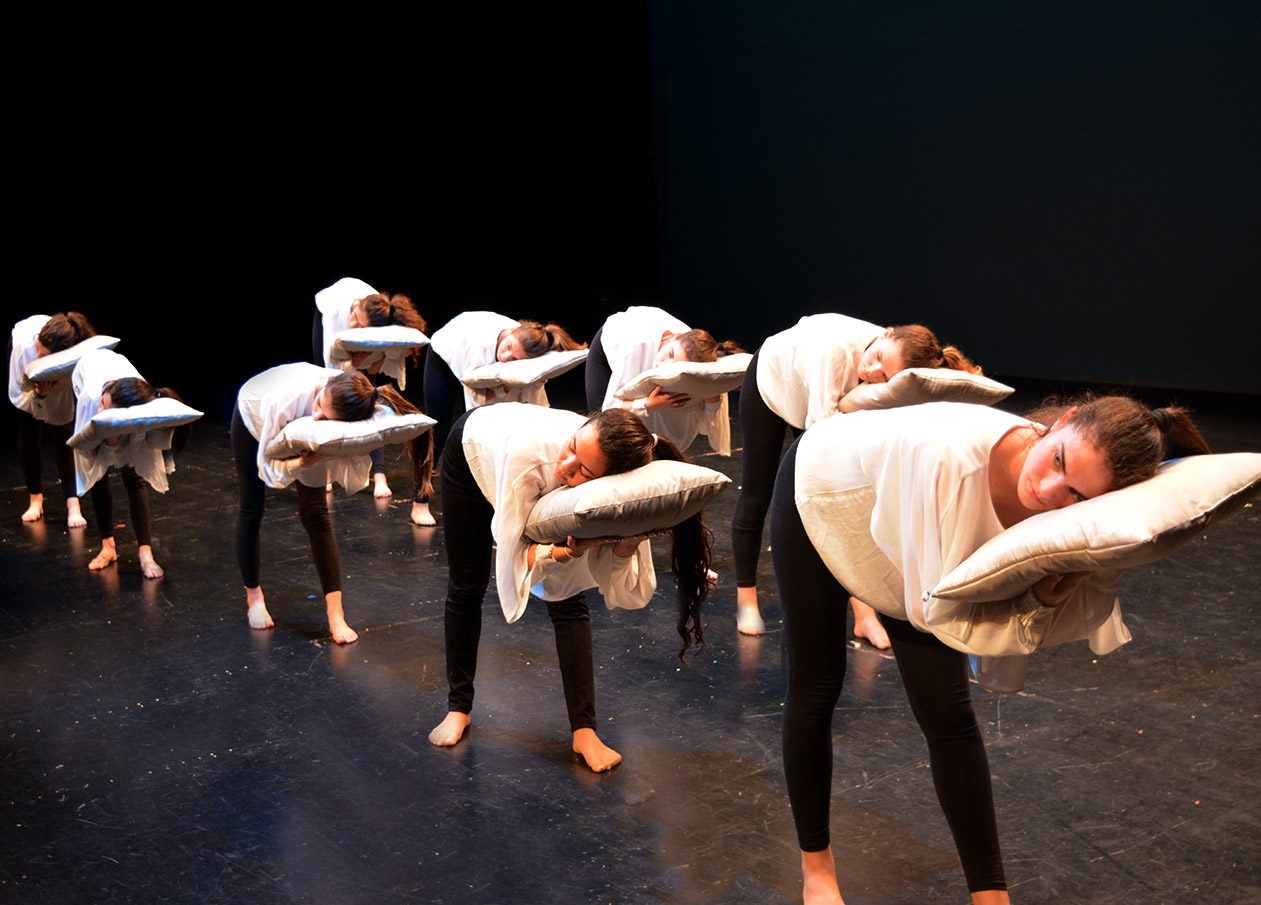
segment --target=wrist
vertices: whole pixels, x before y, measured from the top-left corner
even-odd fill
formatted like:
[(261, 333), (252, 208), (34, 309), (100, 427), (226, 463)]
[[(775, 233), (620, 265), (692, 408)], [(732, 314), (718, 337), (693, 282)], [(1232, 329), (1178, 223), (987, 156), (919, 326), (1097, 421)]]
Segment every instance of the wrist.
[(632, 412), (642, 418), (646, 417), (648, 413), (648, 406), (646, 397), (642, 397), (632, 401), (630, 408)]

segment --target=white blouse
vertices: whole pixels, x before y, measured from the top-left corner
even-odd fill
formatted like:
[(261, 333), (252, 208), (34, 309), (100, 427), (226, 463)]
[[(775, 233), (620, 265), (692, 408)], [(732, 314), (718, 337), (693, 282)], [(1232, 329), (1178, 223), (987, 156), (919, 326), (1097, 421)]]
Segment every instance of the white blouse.
[(821, 420), (837, 413), (840, 399), (861, 382), (858, 373), (862, 355), (868, 346), (883, 333), (884, 328), (845, 315), (829, 313), (803, 317), (794, 327), (767, 338), (759, 350), (756, 377), (758, 390), (767, 406), (784, 421), (798, 429), (806, 429)]
[[(343, 277), (332, 285), (315, 294), (315, 304), (322, 316), (323, 340), (323, 351), (325, 366), (329, 368), (338, 367), (331, 361), (331, 349), (337, 335), (349, 328), (349, 319), (351, 307), (357, 300), (376, 293), (375, 289), (364, 281), (350, 277)], [(349, 362), (345, 362), (345, 370), (350, 368)]]
[[(163, 456), (163, 450), (150, 447), (147, 442), (147, 431), (141, 431), (120, 437), (117, 444), (102, 444), (92, 451), (75, 449), (76, 493), (81, 496), (88, 492), (107, 472), (111, 465), (118, 468), (130, 466), (158, 492), (165, 493), (169, 487), (167, 475), (175, 470), (173, 460)], [(142, 378), (126, 357), (111, 350), (100, 349), (84, 354), (73, 371), (70, 382), (76, 398), (74, 433), (82, 431), (99, 411), (105, 383), (124, 378)]]
[[(612, 372), (602, 404), (603, 409), (619, 407), (620, 401), (615, 397), (616, 391), (655, 366), (663, 333), (684, 333), (692, 328), (662, 309), (649, 306), (636, 306), (608, 317), (602, 328), (601, 343)], [(722, 455), (730, 455), (730, 419), (728, 394), (723, 393), (717, 403), (706, 402), (677, 411), (661, 411), (648, 413), (644, 420), (650, 431), (666, 437), (682, 450), (686, 450), (699, 434), (705, 434), (712, 450)]]
[[(958, 650), (982, 657), (1026, 655), (1041, 646), (1088, 638), (1095, 653), (1106, 653), (1130, 640), (1113, 591), (1085, 582), (1059, 607), (1044, 607), (1030, 591), (1018, 599), (983, 603), (963, 603), (934, 598), (930, 593), (939, 580), (1004, 528), (994, 510), (989, 487), (988, 465), (993, 447), (1010, 430), (1031, 424), (1021, 417), (985, 406), (959, 403), (933, 403), (886, 410), (857, 412), (826, 420), (804, 433), (798, 444), (795, 497), (807, 533), (817, 547), (826, 542), (829, 526), (807, 516), (810, 500), (870, 486), (876, 494), (869, 524), (872, 538), (900, 575), (902, 606), (893, 612), (887, 604), (876, 606), (887, 615), (906, 620)], [(1023, 664), (1014, 665), (1022, 677)]]
[(340, 483), (348, 492), (357, 492), (368, 485), (372, 463), (368, 455), (335, 456), (320, 460), (308, 468), (302, 468), (298, 458), (278, 459), (266, 456), (267, 447), (291, 421), (314, 414), (314, 398), (327, 380), (342, 372), (305, 363), (294, 363), (274, 367), (251, 378), (241, 388), (238, 395), (238, 409), (245, 425), (259, 445), (257, 456), (259, 478), (269, 487), (284, 488), (296, 480), (309, 487), (322, 487), (330, 481)]
[(598, 587), (609, 608), (637, 609), (645, 606), (656, 590), (656, 580), (649, 541), (641, 542), (635, 555), (626, 559), (615, 555), (611, 544), (589, 549), (583, 556), (557, 564), (549, 559), (531, 568), (528, 563), (529, 540), (523, 535), (532, 508), (543, 495), (563, 485), (555, 476), (556, 464), (573, 434), (584, 424), (587, 418), (568, 411), (511, 403), (480, 408), (468, 416), (464, 424), (462, 445), (470, 470), (483, 494), (496, 510), (490, 526), (496, 545), (496, 581), (502, 609), (508, 622), (514, 622), (523, 614), (533, 586), (533, 593), (545, 600), (562, 600), (588, 588)]
[(39, 333), (47, 321), (51, 319), (49, 315), (34, 315), (15, 323), (11, 334), (12, 344), (8, 391), (10, 401), (17, 408), (30, 414), (39, 420), (58, 425), (68, 424), (74, 417), (75, 411), (74, 400), (69, 381), (64, 379), (55, 381), (50, 391), (43, 398), (36, 396), (33, 384), (25, 378), (25, 368), (37, 358), (35, 343)]
[[(472, 311), (459, 314), (430, 337), (431, 351), (437, 353), (447, 364), (458, 379), (481, 367), (495, 363), (499, 334), (505, 330), (513, 330), (520, 326), (519, 321), (489, 311)], [(467, 412), (484, 405), (510, 401), (545, 406), (549, 404), (543, 384), (537, 384), (524, 387), (496, 387), (480, 389), (463, 387)]]

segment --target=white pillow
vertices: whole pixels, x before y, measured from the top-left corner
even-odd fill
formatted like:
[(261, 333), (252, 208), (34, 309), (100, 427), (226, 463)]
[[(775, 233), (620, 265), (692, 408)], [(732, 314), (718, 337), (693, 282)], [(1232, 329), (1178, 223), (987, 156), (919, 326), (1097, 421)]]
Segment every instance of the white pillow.
[(147, 443), (150, 447), (160, 449), (169, 448), (171, 430), (201, 418), (203, 413), (177, 400), (165, 396), (146, 403), (134, 406), (110, 408), (99, 412), (79, 431), (67, 441), (67, 445), (84, 451), (95, 449), (107, 440), (143, 432), (148, 434)]
[(429, 343), (429, 339), (419, 330), (399, 325), (347, 329), (338, 334), (332, 343), (331, 356), (332, 361), (349, 361), (354, 352), (382, 352), (388, 354), (394, 351), (396, 357), (409, 355), (415, 349)]
[(1211, 523), (1236, 511), (1261, 493), (1261, 453), (1234, 453), (1194, 456), (1165, 463), (1158, 474), (1147, 481), (1057, 510), (1041, 513), (1014, 525), (987, 542), (940, 580), (931, 593), (938, 598), (971, 602), (1002, 600), (1021, 595), (1045, 575), (1080, 571), (1123, 570), (1165, 558), (1207, 528)]
[(112, 349), (120, 342), (120, 338), (98, 334), (87, 338), (69, 348), (35, 359), (26, 366), (25, 376), (28, 381), (42, 381), (58, 379), (71, 373), (84, 354), (100, 349)]
[(309, 416), (297, 419), (289, 423), (266, 448), (268, 458), (294, 458), (308, 451), (333, 456), (365, 455), (385, 445), (407, 442), (432, 428), (437, 421), (423, 414), (395, 414), (391, 408), (379, 405), (371, 417), (360, 421), (316, 420)]
[(659, 460), (625, 473), (598, 478), (575, 487), (562, 487), (543, 496), (530, 513), (524, 534), (534, 542), (563, 543), (570, 534), (577, 537), (627, 536), (675, 526), (700, 511), (730, 484), (730, 479), (716, 471), (688, 463)]
[(620, 399), (635, 399), (648, 395), (656, 385), (671, 393), (684, 393), (699, 401), (739, 388), (752, 357), (750, 353), (739, 353), (721, 357), (711, 362), (698, 362), (682, 361), (670, 362), (641, 373), (618, 390), (615, 395)]
[(475, 389), (483, 389), (501, 386), (527, 386), (540, 383), (573, 369), (585, 361), (589, 350), (580, 349), (569, 351), (553, 351), (537, 357), (501, 363), (497, 362), (475, 369), (465, 374), (461, 380), (465, 386)]
[(885, 384), (861, 384), (842, 397), (838, 404), (838, 411), (845, 413), (868, 409), (882, 409), (938, 401), (968, 402), (991, 405), (1005, 398), (1014, 392), (1013, 388), (983, 376), (946, 368), (911, 368), (899, 372)]

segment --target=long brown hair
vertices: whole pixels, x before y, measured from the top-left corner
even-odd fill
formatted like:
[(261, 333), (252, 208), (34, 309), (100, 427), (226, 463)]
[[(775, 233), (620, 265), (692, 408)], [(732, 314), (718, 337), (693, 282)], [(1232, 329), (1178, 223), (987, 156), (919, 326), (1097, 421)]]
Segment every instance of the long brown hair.
[[(360, 421), (371, 417), (378, 404), (385, 405), (398, 414), (420, 414), (420, 410), (389, 385), (375, 387), (363, 373), (356, 371), (347, 371), (330, 378), (324, 388), (329, 397), (332, 410), (338, 421)], [(425, 496), (432, 495), (432, 481), (434, 445), (432, 430), (407, 442), (406, 447), (411, 457), (413, 482)]]
[(43, 326), (37, 336), (41, 345), (51, 353), (65, 350), (87, 338), (96, 335), (95, 329), (84, 315), (76, 310), (53, 315)]
[(711, 362), (725, 356), (745, 351), (741, 346), (733, 341), (718, 342), (709, 332), (702, 329), (692, 329), (676, 335), (672, 339), (680, 343), (688, 362)]
[(523, 351), (531, 358), (540, 356), (550, 351), (569, 351), (586, 348), (587, 343), (579, 343), (562, 327), (554, 323), (543, 324), (530, 320), (521, 320), (518, 327), (510, 331), (520, 340)]
[[(705, 525), (700, 512), (671, 528), (671, 570), (675, 577), (678, 607), (677, 630), (683, 642), (679, 655), (680, 660), (694, 643), (698, 651), (704, 648), (702, 611), (709, 589), (708, 573), (712, 554), (712, 534)], [(640, 418), (628, 410), (613, 408), (594, 415), (585, 423), (597, 425), (598, 444), (606, 462), (606, 474), (616, 474), (632, 470), (654, 460), (687, 461), (683, 453), (669, 440), (651, 433)]]
[[(424, 333), (427, 326), (426, 322), (415, 307), (409, 296), (401, 293), (373, 293), (358, 300), (360, 313), (369, 326), (375, 327), (397, 325), (412, 328)], [(409, 356), (415, 363), (419, 358), (419, 348)]]
[(981, 368), (972, 362), (955, 346), (941, 347), (933, 331), (921, 325), (916, 324), (893, 327), (889, 338), (898, 344), (901, 352), (903, 368), (947, 368), (975, 374), (982, 374)]
[(1065, 402), (1052, 397), (1024, 417), (1042, 426), (1037, 432), (1042, 435), (1071, 408), (1077, 407), (1066, 423), (1073, 426), (1102, 453), (1112, 476), (1111, 491), (1151, 478), (1162, 461), (1170, 458), (1209, 453), (1210, 449), (1186, 408), (1175, 406), (1153, 409), (1127, 395), (1098, 396), (1088, 393)]

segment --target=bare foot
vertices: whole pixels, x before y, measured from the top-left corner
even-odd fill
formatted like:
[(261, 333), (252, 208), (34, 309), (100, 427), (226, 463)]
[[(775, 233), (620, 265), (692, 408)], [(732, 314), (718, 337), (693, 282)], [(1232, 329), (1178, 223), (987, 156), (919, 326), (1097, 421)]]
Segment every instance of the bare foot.
[(90, 571), (99, 571), (104, 569), (117, 560), (116, 549), (112, 537), (103, 542), (102, 550), (89, 562), (88, 567)]
[(379, 473), (374, 476), (374, 498), (387, 498), (392, 497), (392, 490), (389, 488), (386, 475)]
[(471, 715), (451, 710), (442, 721), (429, 734), (428, 739), (432, 745), (446, 747), (455, 745), (463, 736), (471, 722)]
[(79, 528), (86, 527), (87, 523), (86, 519), (82, 514), (80, 500), (76, 497), (72, 497), (67, 500), (68, 520), (68, 528)]
[(820, 852), (802, 852), (803, 890), (803, 905), (844, 905), (839, 889), (835, 871), (835, 863), (830, 846)]
[(260, 630), (274, 628), (274, 622), (266, 607), (264, 597), (260, 587), (246, 588), (247, 596), (248, 613), (247, 618), (252, 629)]
[(416, 525), (420, 527), (430, 527), (436, 525), (436, 520), (430, 510), (428, 503), (414, 502), (411, 513), (411, 521)]
[(760, 635), (765, 633), (765, 625), (758, 606), (756, 587), (737, 587), (737, 628), (739, 633), (749, 635)]
[(585, 728), (573, 732), (573, 751), (583, 759), (591, 770), (598, 773), (610, 770), (618, 765), (622, 759), (621, 755), (601, 741), (593, 729)]
[(43, 516), (43, 498), (42, 494), (36, 495), (32, 494), (30, 497), (29, 509), (25, 511), (21, 517), (23, 522), (32, 522), (39, 521)]
[(348, 625), (342, 617), (337, 618), (330, 618), (330, 630), (333, 640), (339, 644), (349, 644), (358, 640), (358, 633)]
[(850, 596), (850, 603), (854, 613), (855, 621), (853, 633), (856, 638), (864, 639), (878, 649), (889, 649), (890, 643), (888, 636), (874, 609), (857, 598)]
[(164, 571), (162, 567), (156, 563), (150, 546), (146, 545), (139, 548), (139, 558), (143, 576), (148, 579), (155, 579), (163, 577)]

